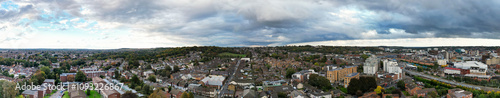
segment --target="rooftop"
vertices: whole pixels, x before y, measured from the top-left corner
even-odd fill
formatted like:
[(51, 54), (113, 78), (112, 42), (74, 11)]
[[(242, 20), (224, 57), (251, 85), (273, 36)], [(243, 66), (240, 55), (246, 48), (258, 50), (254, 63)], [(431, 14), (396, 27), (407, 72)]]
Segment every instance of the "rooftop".
[(53, 79), (45, 79), (44, 82), (55, 82), (55, 80)]
[(437, 90), (434, 88), (426, 88), (424, 89), (415, 91), (418, 93), (416, 94), (418, 94), (431, 92), (435, 92)]
[(458, 68), (445, 67), (445, 69), (454, 70), (461, 70)]
[(74, 75), (76, 75), (76, 73), (63, 73), (59, 76), (61, 76)]
[(33, 90), (26, 90), (21, 93), (23, 94), (29, 95), (33, 95), (38, 91)]
[(466, 69), (470, 69), (472, 67), (478, 67), (483, 69), (487, 69), (488, 66), (485, 64), (480, 62), (474, 61), (467, 61), (465, 62), (458, 62), (454, 63), (454, 66), (457, 68)]
[(210, 85), (215, 85), (222, 86), (223, 82), (225, 79), (225, 77), (223, 76), (208, 76), (201, 80), (203, 83)]
[(450, 96), (456, 98), (461, 98), (468, 95), (471, 95), (472, 93), (468, 91), (465, 91), (461, 89), (455, 88), (457, 89), (450, 89), (451, 93), (449, 93)]
[(345, 77), (353, 77), (359, 74), (357, 73), (352, 73), (350, 74), (349, 74)]

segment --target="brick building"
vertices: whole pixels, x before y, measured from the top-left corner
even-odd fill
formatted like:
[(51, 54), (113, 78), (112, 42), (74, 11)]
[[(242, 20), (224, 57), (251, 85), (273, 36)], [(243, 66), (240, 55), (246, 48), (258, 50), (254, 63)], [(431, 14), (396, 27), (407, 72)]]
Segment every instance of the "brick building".
[(68, 81), (67, 78), (69, 76), (74, 76), (77, 74), (75, 73), (62, 73), (60, 76), (61, 83), (62, 82), (67, 82)]
[(352, 66), (346, 66), (342, 68), (343, 67), (335, 67), (331, 66), (327, 67), (327, 76), (326, 76), (328, 80), (332, 83), (339, 81), (342, 81), (346, 78), (344, 77), (353, 73), (357, 73), (357, 67), (359, 66), (354, 65)]

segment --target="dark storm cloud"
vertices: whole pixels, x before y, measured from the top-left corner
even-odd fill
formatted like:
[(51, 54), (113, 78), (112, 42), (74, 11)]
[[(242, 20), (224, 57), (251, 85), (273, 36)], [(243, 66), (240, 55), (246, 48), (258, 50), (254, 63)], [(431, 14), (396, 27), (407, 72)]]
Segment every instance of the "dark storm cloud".
[[(396, 28), (403, 29), (410, 33), (428, 32), (430, 31), (437, 32), (436, 37), (469, 37), (473, 33), (478, 33), (487, 32), (500, 34), (500, 23), (497, 21), (500, 21), (499, 14), (500, 16), (500, 2), (496, 1), (483, 1), (465, 0), (451, 1), (429, 0), (408, 1), (388, 0), (380, 1), (375, 2), (371, 1), (365, 1), (345, 2), (348, 4), (353, 4), (361, 6), (365, 9), (379, 12), (394, 13), (401, 14), (405, 16), (411, 17), (412, 21), (409, 23), (398, 23), (398, 21), (389, 22), (385, 25), (378, 25), (382, 28)], [(499, 36), (482, 36), (486, 38), (500, 38)]]
[[(57, 14), (45, 21), (68, 13), (75, 17), (102, 23), (116, 23), (123, 26), (127, 29), (131, 28), (134, 33), (139, 33), (151, 36), (160, 36), (170, 39), (191, 44), (204, 45), (235, 46), (264, 45), (283, 45), (294, 43), (334, 40), (361, 39), (383, 39), (406, 38), (447, 37), (480, 38), (500, 38), (500, 6), (500, 1), (476, 1), (472, 0), (452, 1), (420, 0), (416, 1), (404, 0), (380, 0), (376, 1), (366, 0), (347, 1), (299, 0), (288, 1), (274, 0), (254, 0), (250, 1), (240, 0), (222, 0), (218, 1), (202, 0), (120, 0), (116, 1), (88, 0), (44, 0), (26, 1), (18, 1), (16, 2), (31, 3), (35, 6), (23, 6), (19, 11), (12, 11), (0, 10), (0, 17), (18, 17), (23, 13), (37, 13), (41, 11), (32, 11), (34, 7), (41, 9), (47, 9)], [(37, 16), (34, 18), (44, 21), (44, 19)], [(116, 30), (125, 28), (112, 28)]]

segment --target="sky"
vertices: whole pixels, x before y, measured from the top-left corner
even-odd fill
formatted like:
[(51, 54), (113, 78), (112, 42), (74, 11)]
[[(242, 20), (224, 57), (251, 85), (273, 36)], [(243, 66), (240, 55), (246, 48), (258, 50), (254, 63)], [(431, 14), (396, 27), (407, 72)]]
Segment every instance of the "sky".
[(452, 1), (440, 0), (300, 0), (104, 0), (0, 0), (0, 48), (74, 48), (97, 49), (140, 48), (195, 46), (207, 46), (242, 47), (296, 45), (366, 46), (375, 46), (379, 45), (392, 46), (500, 46), (500, 0), (456, 0)]

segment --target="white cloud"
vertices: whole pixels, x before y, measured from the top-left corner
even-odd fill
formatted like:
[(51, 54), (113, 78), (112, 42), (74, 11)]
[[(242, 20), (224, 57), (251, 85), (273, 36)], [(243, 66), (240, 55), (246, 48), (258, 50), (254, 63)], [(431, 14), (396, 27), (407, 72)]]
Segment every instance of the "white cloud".
[(35, 33), (33, 33), (31, 32), (32, 28), (30, 27), (25, 27), (14, 24), (8, 23), (0, 23), (0, 27), (4, 28), (0, 30), (0, 48), (14, 48), (18, 47), (23, 44), (29, 42), (28, 40), (31, 38), (35, 37)]

